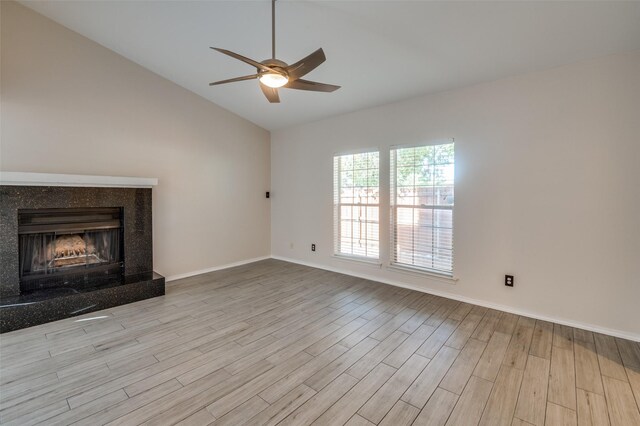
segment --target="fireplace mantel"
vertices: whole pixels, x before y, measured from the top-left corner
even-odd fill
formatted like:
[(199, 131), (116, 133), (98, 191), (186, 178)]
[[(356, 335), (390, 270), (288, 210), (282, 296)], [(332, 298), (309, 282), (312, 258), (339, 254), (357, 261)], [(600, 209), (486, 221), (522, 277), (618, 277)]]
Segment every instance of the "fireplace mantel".
[(43, 173), (19, 172), (10, 172), (2, 171), (0, 174), (0, 185), (23, 186), (56, 186), (79, 187), (110, 187), (133, 188), (151, 188), (159, 183), (157, 178), (130, 177), (110, 176), (84, 175)]

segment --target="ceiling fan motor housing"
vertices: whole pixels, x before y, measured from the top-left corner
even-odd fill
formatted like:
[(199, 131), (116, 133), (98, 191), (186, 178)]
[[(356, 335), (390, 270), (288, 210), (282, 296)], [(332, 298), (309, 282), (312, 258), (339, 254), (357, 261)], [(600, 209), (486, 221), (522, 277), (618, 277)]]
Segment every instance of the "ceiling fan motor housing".
[[(286, 67), (288, 67), (288, 64), (280, 60), (276, 59), (267, 59), (263, 61), (260, 62), (263, 64), (279, 72), (283, 75), (287, 76), (288, 74), (286, 70)], [(256, 69), (259, 74), (269, 72), (260, 69)]]

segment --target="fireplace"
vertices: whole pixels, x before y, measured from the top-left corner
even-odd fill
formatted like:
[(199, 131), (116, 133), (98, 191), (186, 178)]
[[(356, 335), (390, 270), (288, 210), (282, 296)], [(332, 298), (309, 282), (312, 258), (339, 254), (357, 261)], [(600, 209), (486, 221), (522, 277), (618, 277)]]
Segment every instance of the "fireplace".
[(46, 288), (95, 286), (119, 279), (124, 266), (122, 212), (122, 207), (94, 208), (22, 209), (18, 211), (19, 257), (20, 289), (22, 294), (32, 291)]
[[(152, 188), (155, 179), (0, 172), (0, 333), (71, 317), (163, 295), (165, 291), (164, 278), (153, 271)], [(83, 186), (70, 186), (79, 181)], [(99, 186), (88, 186), (91, 182)]]

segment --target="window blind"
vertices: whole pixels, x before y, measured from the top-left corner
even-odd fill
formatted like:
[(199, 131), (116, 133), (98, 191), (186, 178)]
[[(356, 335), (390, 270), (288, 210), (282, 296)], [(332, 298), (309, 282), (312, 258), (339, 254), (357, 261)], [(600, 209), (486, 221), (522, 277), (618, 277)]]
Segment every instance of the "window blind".
[(454, 196), (454, 143), (450, 144), (391, 149), (391, 184), (391, 262), (396, 265), (431, 271), (452, 276), (453, 266), (453, 218)]
[(334, 254), (372, 259), (379, 259), (379, 152), (366, 152), (362, 153), (334, 156)]

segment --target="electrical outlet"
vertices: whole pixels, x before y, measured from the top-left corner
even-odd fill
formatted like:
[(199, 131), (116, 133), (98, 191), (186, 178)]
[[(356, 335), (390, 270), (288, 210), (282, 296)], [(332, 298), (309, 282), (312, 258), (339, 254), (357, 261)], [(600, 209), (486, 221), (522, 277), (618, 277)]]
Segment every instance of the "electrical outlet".
[(514, 286), (514, 276), (512, 275), (505, 275), (505, 286), (512, 287)]
[(314, 252), (316, 251), (316, 246), (315, 244), (311, 244), (311, 251)]

